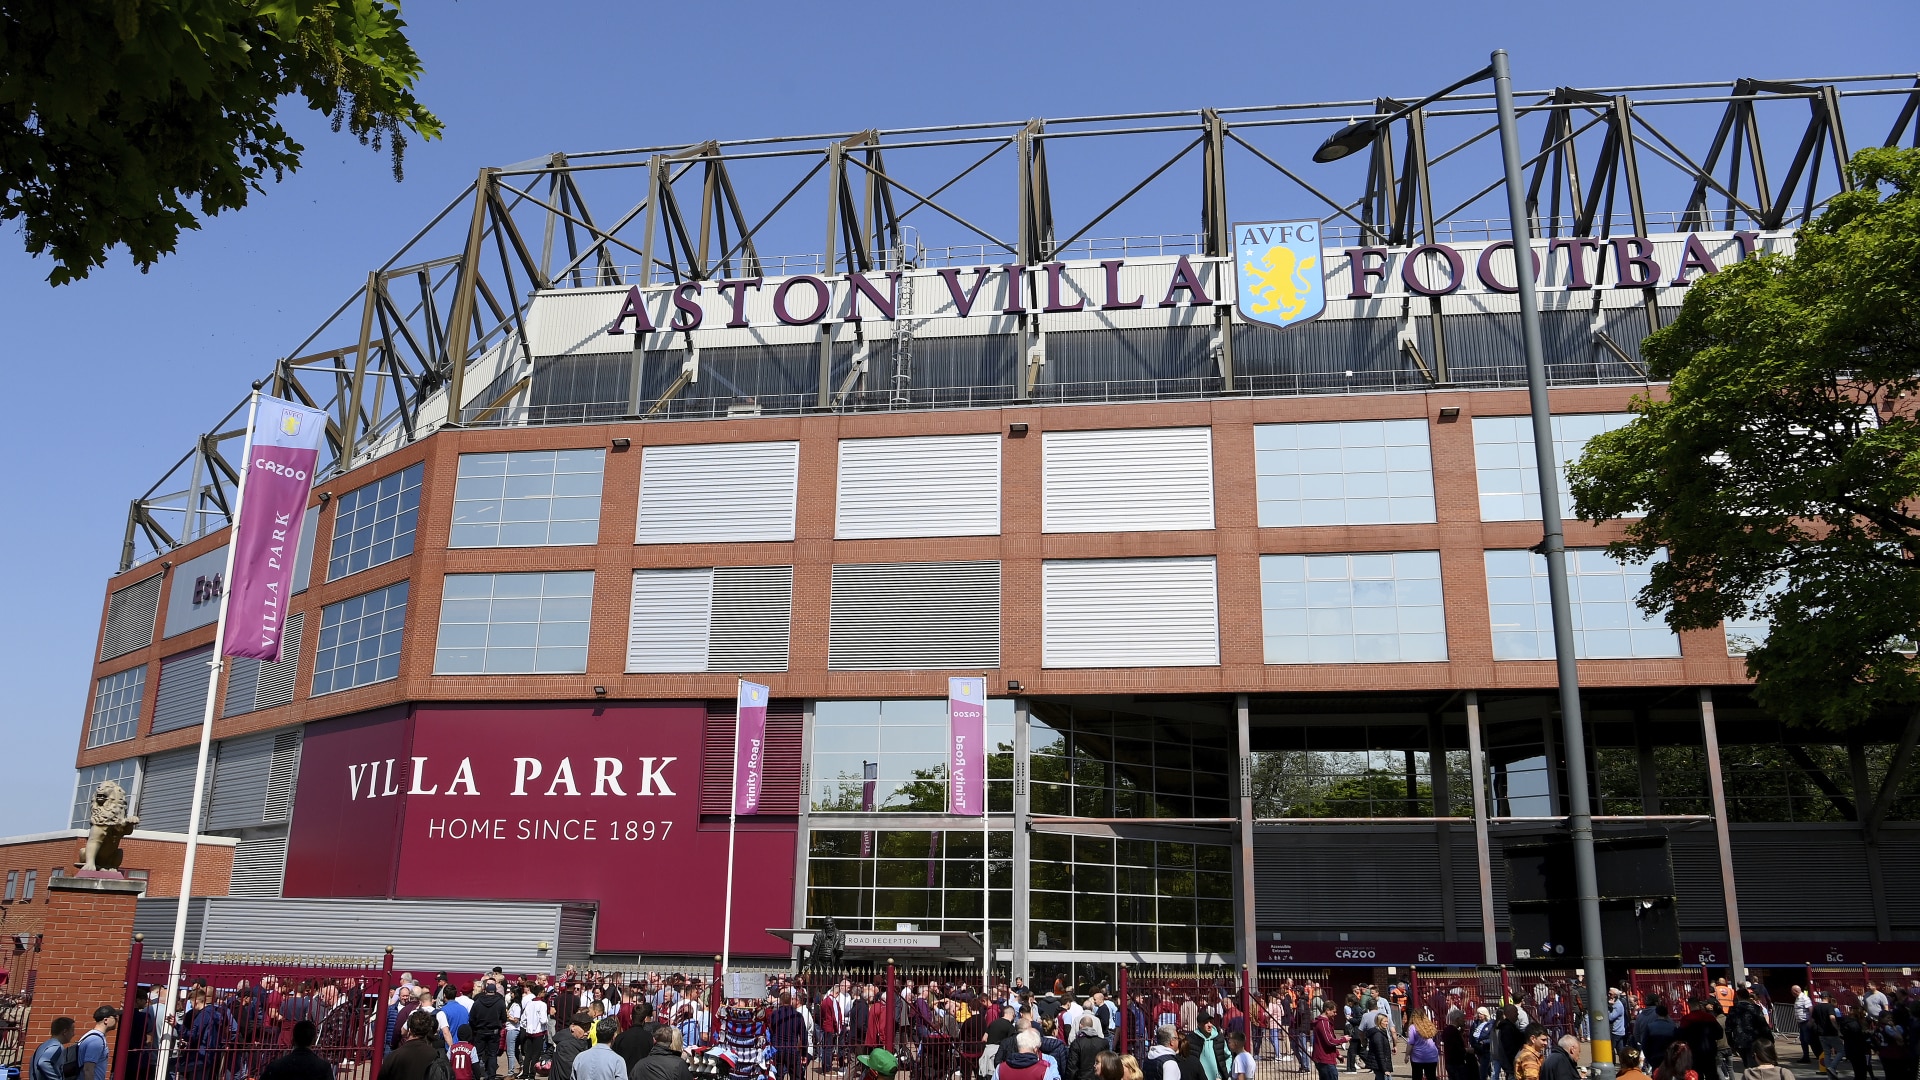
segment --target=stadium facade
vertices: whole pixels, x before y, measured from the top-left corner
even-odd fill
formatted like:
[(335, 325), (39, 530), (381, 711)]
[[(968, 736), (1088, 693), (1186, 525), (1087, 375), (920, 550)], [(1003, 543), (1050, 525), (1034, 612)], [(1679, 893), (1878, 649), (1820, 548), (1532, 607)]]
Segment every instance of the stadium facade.
[[(578, 155), (489, 170), (305, 343), (274, 364), (261, 389), (328, 409), (330, 467), (313, 489), (282, 659), (230, 661), (218, 685), (207, 831), (236, 838), (235, 897), (424, 901), (441, 931), (472, 901), (546, 901), (564, 914), (514, 947), (705, 963), (721, 946), (735, 686), (744, 677), (773, 691), (762, 811), (738, 826), (733, 951), (775, 961), (831, 916), (857, 946), (905, 956), (977, 956), (984, 914), (996, 957), (1023, 974), (1077, 962), (1352, 964), (1552, 962), (1557, 943), (1515, 929), (1507, 860), (1562, 831), (1567, 754), (1587, 756), (1601, 835), (1661, 838), (1673, 872), (1643, 881), (1691, 962), (1725, 963), (1736, 935), (1750, 965), (1920, 961), (1920, 785), (1890, 767), (1912, 723), (1892, 717), (1841, 742), (1784, 728), (1750, 700), (1742, 654), (1764, 625), (1675, 634), (1631, 604), (1649, 571), (1604, 555), (1620, 524), (1567, 524), (1589, 747), (1561, 745), (1513, 274), (1504, 221), (1471, 219), (1496, 171), (1484, 97), (1394, 124), (1353, 164), (1316, 172), (1296, 145), (1386, 101), (879, 132)], [(1793, 243), (1793, 226), (1844, 185), (1845, 124), (1912, 127), (1920, 83), (1900, 77), (1535, 93), (1525, 103), (1555, 434), (1566, 459), (1652, 393), (1636, 344), (1707, 274)], [(104, 778), (128, 785), (145, 828), (186, 829), (238, 449), (234, 412), (131, 508), (122, 568), (108, 581), (74, 804)], [(989, 815), (945, 814), (945, 680), (988, 679)], [(1249, 318), (1247, 220), (1317, 222), (1318, 251), (1256, 282), (1277, 318)], [(1192, 220), (1165, 189), (1183, 177), (1201, 212), (1198, 233), (1089, 239), (1114, 221)], [(1082, 145), (1109, 147), (1085, 190), (1129, 192), (1110, 205), (1048, 176)], [(824, 203), (827, 245), (806, 257), (762, 256), (783, 227), (815, 239)], [(790, 170), (761, 200), (742, 173), (756, 165)], [(1362, 192), (1348, 203), (1321, 195), (1343, 177)], [(272, 936), (273, 906), (254, 906), (255, 934)]]

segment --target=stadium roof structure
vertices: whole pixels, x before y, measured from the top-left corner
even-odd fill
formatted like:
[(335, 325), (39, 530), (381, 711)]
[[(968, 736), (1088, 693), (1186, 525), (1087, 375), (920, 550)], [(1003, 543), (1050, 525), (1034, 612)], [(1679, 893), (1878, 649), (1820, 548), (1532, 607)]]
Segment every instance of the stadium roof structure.
[[(698, 361), (649, 384), (636, 375), (613, 410), (529, 407), (539, 353), (529, 327), (537, 302), (569, 290), (673, 290), (695, 283), (1140, 257), (1231, 261), (1234, 239), (1228, 203), (1290, 218), (1319, 218), (1327, 241), (1367, 249), (1500, 241), (1508, 229), (1492, 93), (1457, 93), (1379, 130), (1367, 151), (1323, 167), (1311, 159), (1324, 137), (1358, 118), (1397, 111), (1400, 98), (958, 124), (555, 154), (480, 174), (288, 353), (271, 361), (256, 387), (327, 411), (324, 478), (445, 427), (717, 416), (768, 411), (911, 409), (1024, 402), (1512, 384), (1449, 366), (1440, 296), (1390, 314), (1422, 329), (1399, 335), (1402, 369), (1362, 383), (1256, 376), (1235, 369), (1237, 325), (1224, 305), (1200, 327), (1206, 374), (1118, 391), (1112, 383), (1041, 386), (1019, 376), (985, 394), (895, 365), (889, 387), (866, 387), (865, 351), (822, 333), (817, 378), (779, 400), (685, 397)], [(1920, 145), (1920, 75), (1896, 74), (1546, 90), (1518, 93), (1534, 232), (1540, 241), (1795, 228), (1848, 186), (1849, 134)], [(129, 507), (121, 570), (229, 525), (246, 395)], [(1645, 379), (1635, 348), (1595, 323), (1591, 336), (1619, 377)], [(1627, 300), (1645, 311), (1640, 330), (1660, 324), (1652, 288)], [(910, 345), (914, 322), (903, 310), (885, 333)]]

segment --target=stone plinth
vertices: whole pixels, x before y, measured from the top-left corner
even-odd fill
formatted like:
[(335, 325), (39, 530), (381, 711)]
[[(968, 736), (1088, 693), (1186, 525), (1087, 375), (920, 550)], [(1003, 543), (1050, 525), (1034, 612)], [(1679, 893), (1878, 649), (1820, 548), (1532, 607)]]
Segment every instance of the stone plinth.
[(60, 875), (51, 880), (32, 1016), (30, 1038), (45, 1030), (55, 1017), (71, 1016), (82, 1031), (91, 1026), (93, 1011), (100, 1005), (122, 1006), (125, 992), (125, 976), (137, 899), (143, 883), (94, 873), (84, 877)]

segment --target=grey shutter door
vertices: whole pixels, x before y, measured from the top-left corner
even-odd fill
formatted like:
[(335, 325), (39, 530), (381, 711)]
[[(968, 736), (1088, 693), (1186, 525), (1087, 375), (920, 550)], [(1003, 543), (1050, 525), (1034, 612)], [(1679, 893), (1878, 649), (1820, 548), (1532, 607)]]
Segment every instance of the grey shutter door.
[(834, 670), (993, 668), (999, 666), (1001, 566), (996, 562), (835, 565), (832, 570), (828, 668)]
[(261, 662), (258, 671), (258, 684), (253, 708), (260, 709), (290, 703), (293, 697), (295, 675), (299, 660), (304, 631), (304, 613), (296, 613), (288, 618), (283, 631), (280, 660)]
[(264, 807), (276, 736), (275, 732), (264, 732), (220, 741), (217, 748), (218, 755), (212, 770), (212, 780), (205, 828), (212, 830), (251, 828), (265, 823)]
[(110, 597), (100, 650), (99, 659), (104, 661), (152, 644), (162, 575), (156, 575), (113, 592)]
[(1001, 480), (1001, 435), (985, 434), (842, 440), (839, 444), (836, 502), (836, 535), (837, 539), (997, 535), (1000, 530)]
[(1203, 666), (1219, 664), (1216, 570), (1213, 557), (1047, 561), (1042, 564), (1043, 668)]
[(1043, 438), (1043, 533), (1202, 530), (1214, 528), (1211, 428), (1175, 428), (1046, 433)]
[(799, 445), (795, 442), (647, 446), (643, 454), (636, 543), (791, 541), (794, 537)]
[(283, 836), (266, 836), (242, 839), (235, 849), (233, 869), (228, 895), (238, 897), (280, 897), (282, 889), (287, 849), (287, 838)]
[(298, 545), (293, 569), (292, 594), (297, 595), (307, 590), (311, 574), (316, 532), (318, 527), (319, 507), (311, 507), (305, 512), (300, 540)]
[(193, 785), (199, 747), (193, 746), (151, 755), (146, 760), (136, 813), (141, 819), (140, 828), (144, 830), (175, 832), (187, 832), (191, 805)]
[(793, 568), (787, 567), (730, 567), (713, 569), (712, 576), (706, 671), (776, 672), (788, 669), (792, 600)]
[(227, 682), (222, 704), (222, 718), (253, 712), (259, 687), (260, 672), (263, 662), (250, 657), (229, 657), (227, 667)]
[(713, 570), (705, 568), (638, 571), (634, 573), (626, 671), (638, 673), (663, 672), (694, 672), (707, 670), (710, 599), (713, 587)]
[(208, 645), (161, 660), (160, 678), (156, 693), (156, 704), (150, 735), (198, 725), (202, 722), (207, 701), (209, 674), (207, 661), (211, 658), (213, 646)]

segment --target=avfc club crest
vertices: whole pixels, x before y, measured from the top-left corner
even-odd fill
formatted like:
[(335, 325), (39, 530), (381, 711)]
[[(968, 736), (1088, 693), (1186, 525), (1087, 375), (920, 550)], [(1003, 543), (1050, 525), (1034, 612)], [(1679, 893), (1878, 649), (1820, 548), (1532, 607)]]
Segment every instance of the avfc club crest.
[(1283, 329), (1312, 319), (1325, 311), (1326, 301), (1320, 220), (1307, 219), (1234, 224), (1238, 309), (1245, 318)]

